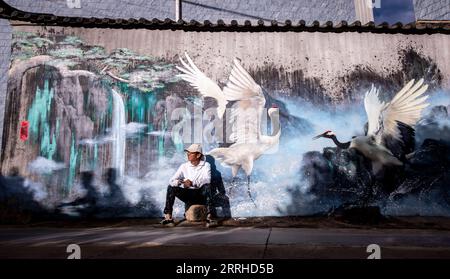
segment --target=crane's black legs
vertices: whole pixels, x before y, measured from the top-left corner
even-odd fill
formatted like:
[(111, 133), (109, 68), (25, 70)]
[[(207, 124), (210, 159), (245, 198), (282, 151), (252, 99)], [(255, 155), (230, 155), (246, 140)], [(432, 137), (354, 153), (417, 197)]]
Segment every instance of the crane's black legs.
[(231, 184), (228, 190), (228, 196), (231, 197), (232, 195), (232, 191), (236, 186), (236, 182), (235, 184), (236, 178), (237, 177), (233, 177), (230, 184)]
[[(250, 199), (254, 205), (256, 208), (257, 206), (252, 196), (250, 186), (250, 176), (247, 176), (247, 192)], [(236, 183), (236, 177), (233, 177), (230, 184), (232, 185), (228, 188), (228, 196), (231, 197), (232, 197), (232, 193), (234, 188), (236, 187), (238, 183)]]
[(250, 176), (247, 176), (247, 186), (248, 190), (247, 191), (250, 199), (254, 205), (256, 208), (257, 206), (253, 198), (252, 198), (250, 186)]

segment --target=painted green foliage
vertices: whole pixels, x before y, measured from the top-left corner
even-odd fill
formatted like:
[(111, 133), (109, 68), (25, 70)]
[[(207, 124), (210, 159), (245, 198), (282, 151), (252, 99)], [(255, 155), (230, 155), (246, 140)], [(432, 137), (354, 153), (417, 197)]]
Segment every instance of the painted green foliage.
[(71, 36), (55, 34), (45, 36), (27, 32), (13, 32), (12, 57), (13, 60), (25, 60), (37, 55), (48, 55), (55, 58), (47, 64), (57, 66), (65, 66), (70, 69), (77, 68), (87, 68), (94, 73), (102, 76), (106, 79), (112, 79), (104, 75), (105, 71), (110, 71), (115, 73), (119, 77), (129, 81), (130, 86), (138, 89), (144, 93), (153, 93), (153, 90), (164, 89), (167, 84), (174, 83), (180, 81), (176, 74), (178, 73), (173, 64), (165, 62), (149, 56), (139, 54), (127, 48), (119, 48), (113, 50), (108, 54), (102, 46), (93, 46), (85, 44), (81, 39), (75, 36)]

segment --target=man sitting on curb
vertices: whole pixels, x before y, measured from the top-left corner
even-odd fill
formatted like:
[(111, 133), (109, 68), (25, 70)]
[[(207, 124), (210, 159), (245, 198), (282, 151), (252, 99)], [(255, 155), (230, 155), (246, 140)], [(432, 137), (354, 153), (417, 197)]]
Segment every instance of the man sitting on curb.
[(206, 204), (207, 212), (207, 226), (209, 227), (217, 225), (217, 221), (214, 219), (215, 215), (215, 209), (213, 205), (213, 194), (210, 187), (211, 179), (211, 169), (210, 164), (203, 159), (202, 149), (200, 144), (193, 144), (188, 148), (186, 150), (188, 162), (182, 164), (169, 181), (169, 185), (167, 189), (166, 200), (164, 211), (165, 216), (161, 224), (166, 225), (175, 225), (172, 216), (173, 207), (176, 197), (186, 204), (186, 209), (195, 204)]

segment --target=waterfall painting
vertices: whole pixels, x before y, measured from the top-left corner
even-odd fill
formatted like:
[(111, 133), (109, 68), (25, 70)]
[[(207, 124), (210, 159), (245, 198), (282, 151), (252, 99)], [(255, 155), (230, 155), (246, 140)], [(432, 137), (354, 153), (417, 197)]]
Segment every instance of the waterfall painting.
[[(183, 96), (174, 96), (167, 102), (169, 88), (174, 88), (179, 80), (174, 65), (152, 57), (141, 56), (128, 49), (118, 49), (109, 54), (99, 46), (87, 46), (78, 38), (69, 36), (46, 38), (34, 34), (17, 32), (14, 36), (9, 84), (9, 98), (7, 137), (15, 140), (8, 141), (3, 150), (2, 173), (26, 178), (25, 183), (41, 195), (43, 208), (54, 208), (66, 201), (70, 201), (84, 195), (83, 173), (92, 172), (97, 196), (112, 195), (113, 189), (119, 190), (121, 198), (113, 199), (104, 198), (101, 202), (103, 207), (114, 208), (113, 212), (105, 212), (99, 214), (130, 214), (134, 216), (155, 214), (156, 208), (146, 188), (152, 180), (159, 179), (161, 167), (184, 147), (175, 145), (167, 135), (168, 121), (165, 114), (166, 107), (184, 103)], [(17, 128), (21, 121), (26, 121), (30, 124), (26, 131), (29, 135), (27, 139), (20, 139)], [(114, 178), (108, 178), (113, 172)]]
[[(1, 160), (3, 213), (7, 219), (18, 212), (48, 216), (63, 216), (104, 218), (119, 217), (161, 217), (168, 181), (180, 164), (186, 161), (185, 148), (192, 143), (201, 143), (211, 165), (213, 180), (217, 188), (217, 205), (219, 216), (240, 217), (328, 214), (347, 206), (378, 206), (385, 215), (450, 215), (450, 92), (443, 85), (441, 71), (434, 61), (416, 49), (403, 47), (397, 57), (404, 67), (390, 76), (384, 76), (366, 66), (349, 69), (339, 79), (344, 84), (342, 98), (332, 98), (324, 92), (320, 79), (305, 77), (301, 70), (288, 73), (269, 64), (259, 68), (249, 67), (244, 58), (234, 57), (229, 60), (227, 80), (214, 80), (208, 68), (196, 62), (198, 58), (180, 51), (176, 56), (152, 56), (127, 48), (108, 49), (101, 45), (91, 45), (78, 36), (49, 32), (42, 34), (15, 30), (13, 38), (5, 112)], [(258, 110), (254, 133), (263, 140), (242, 144), (230, 127), (233, 115), (242, 116), (248, 107)], [(243, 101), (234, 93), (240, 85), (257, 94)], [(174, 214), (181, 217), (184, 212), (183, 203), (176, 203)], [(233, 110), (237, 102), (242, 110)], [(251, 130), (245, 123), (240, 129)]]

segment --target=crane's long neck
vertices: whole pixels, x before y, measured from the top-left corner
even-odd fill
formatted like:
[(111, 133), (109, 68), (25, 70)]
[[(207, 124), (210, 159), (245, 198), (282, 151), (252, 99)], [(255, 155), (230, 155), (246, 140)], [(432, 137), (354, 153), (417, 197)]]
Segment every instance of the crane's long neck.
[(279, 119), (279, 113), (280, 112), (277, 111), (270, 113), (269, 116), (271, 120), (272, 134), (271, 136), (267, 136), (261, 135), (261, 139), (267, 144), (272, 145), (278, 144), (281, 133), (281, 127)]
[(269, 116), (271, 120), (272, 133), (272, 137), (279, 139), (279, 138), (281, 134), (281, 127), (279, 117), (279, 113), (278, 111), (269, 115)]
[(334, 135), (333, 135), (330, 137), (336, 145), (338, 147), (342, 149), (346, 149), (349, 148), (350, 144), (350, 142), (347, 142), (343, 143), (339, 141), (338, 140), (336, 136)]

